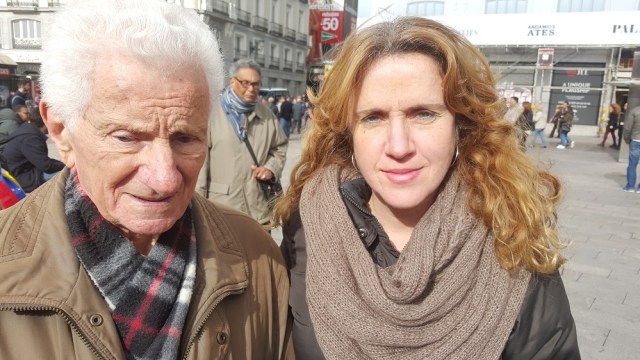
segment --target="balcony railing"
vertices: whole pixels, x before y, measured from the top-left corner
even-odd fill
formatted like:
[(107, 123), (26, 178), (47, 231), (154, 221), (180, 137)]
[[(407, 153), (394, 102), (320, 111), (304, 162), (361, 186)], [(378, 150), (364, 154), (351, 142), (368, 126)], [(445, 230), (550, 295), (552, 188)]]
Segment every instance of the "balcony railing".
[(284, 31), (284, 38), (288, 40), (295, 41), (296, 39), (296, 31), (292, 29), (288, 28), (285, 28)]
[(275, 22), (270, 22), (270, 33), (277, 36), (282, 36), (283, 34), (283, 27), (281, 24), (273, 23)]
[(292, 70), (293, 68), (293, 61), (291, 60), (285, 60), (283, 69), (288, 70)]
[(300, 73), (304, 73), (306, 68), (306, 65), (307, 64), (298, 62), (296, 68), (296, 72)]
[(51, 7), (58, 7), (63, 6), (65, 1), (63, 0), (48, 0), (48, 6)]
[(41, 49), (42, 43), (42, 39), (38, 38), (13, 38), (13, 47), (16, 49)]
[(213, 0), (212, 3), (212, 11), (218, 13), (228, 16), (229, 16), (229, 3), (225, 1), (217, 0)]
[(255, 60), (262, 66), (266, 65), (265, 64), (265, 58), (264, 54), (256, 54), (255, 56)]
[(297, 32), (296, 33), (296, 38), (295, 40), (299, 43), (306, 45), (307, 45), (307, 39), (308, 35), (303, 33)]
[(38, 7), (39, 3), (39, 1), (35, 0), (8, 0), (7, 2), (7, 6), (10, 7)]
[(251, 16), (249, 12), (239, 9), (236, 8), (235, 11), (236, 11), (236, 15), (238, 22), (244, 25), (249, 26), (251, 25)]
[(269, 67), (273, 69), (278, 69), (280, 68), (279, 57), (271, 56), (270, 58), (270, 62)]
[(260, 30), (267, 31), (268, 29), (268, 25), (269, 23), (267, 19), (258, 16), (254, 16), (253, 19), (253, 28)]
[(247, 58), (248, 56), (248, 51), (246, 50), (239, 49), (235, 49), (235, 59), (243, 58)]

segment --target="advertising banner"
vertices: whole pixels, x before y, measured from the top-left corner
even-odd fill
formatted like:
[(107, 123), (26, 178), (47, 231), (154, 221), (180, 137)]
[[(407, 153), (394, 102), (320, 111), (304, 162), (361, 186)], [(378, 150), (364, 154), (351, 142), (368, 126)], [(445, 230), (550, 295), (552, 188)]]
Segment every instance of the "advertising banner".
[(321, 44), (331, 44), (340, 43), (343, 39), (343, 19), (344, 11), (328, 11), (314, 10), (314, 12), (319, 12), (319, 27), (320, 25), (319, 39)]
[(558, 63), (555, 67), (578, 67), (578, 69), (566, 70), (554, 70), (553, 75), (552, 86), (561, 88), (551, 90), (549, 110), (549, 116), (553, 116), (556, 105), (568, 101), (574, 110), (574, 124), (585, 125), (598, 125), (600, 103), (602, 92), (599, 90), (592, 90), (592, 88), (602, 88), (604, 74), (603, 71), (588, 70), (588, 68), (604, 67), (603, 63)]

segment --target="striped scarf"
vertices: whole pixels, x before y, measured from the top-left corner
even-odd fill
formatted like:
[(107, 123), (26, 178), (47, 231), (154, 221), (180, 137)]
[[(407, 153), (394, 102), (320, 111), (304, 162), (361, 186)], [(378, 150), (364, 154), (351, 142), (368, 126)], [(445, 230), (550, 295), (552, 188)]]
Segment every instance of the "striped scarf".
[(257, 103), (247, 103), (235, 94), (229, 85), (221, 95), (221, 104), (234, 130), (241, 141), (244, 141), (245, 134), (242, 128), (243, 114), (253, 112)]
[(159, 239), (147, 256), (141, 255), (129, 240), (122, 235), (120, 231), (102, 217), (79, 183), (76, 172), (72, 171), (65, 188), (65, 211), (72, 239), (78, 258), (108, 304), (112, 318), (119, 332), (121, 343), (128, 359), (177, 359), (182, 332), (191, 298), (196, 270), (196, 254), (195, 231), (189, 207), (173, 228), (161, 235)]

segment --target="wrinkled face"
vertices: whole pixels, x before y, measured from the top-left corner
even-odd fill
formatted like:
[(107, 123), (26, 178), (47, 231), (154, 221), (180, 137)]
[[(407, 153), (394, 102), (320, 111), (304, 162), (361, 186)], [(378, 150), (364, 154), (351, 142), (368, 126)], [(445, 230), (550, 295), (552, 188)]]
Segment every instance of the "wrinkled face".
[(261, 79), (258, 72), (250, 68), (242, 68), (237, 71), (235, 76), (231, 78), (230, 82), (233, 92), (247, 103), (252, 103), (256, 101), (259, 93)]
[(355, 158), (358, 168), (373, 192), (370, 202), (371, 209), (378, 208), (401, 218), (405, 214), (424, 214), (434, 201), (439, 187), (448, 171), (453, 159), (456, 142), (456, 134), (454, 116), (445, 106), (442, 87), (442, 80), (438, 65), (431, 57), (420, 54), (402, 54), (383, 58), (374, 62), (366, 74), (356, 102), (356, 120), (353, 136)]
[(105, 219), (120, 228), (127, 237), (155, 237), (171, 228), (183, 214), (192, 197), (199, 170), (203, 163), (207, 147), (206, 134), (209, 109), (208, 90), (204, 74), (200, 71), (186, 71), (171, 75), (156, 71), (132, 59), (115, 55), (103, 57), (96, 65), (93, 81), (93, 96), (84, 115), (73, 131), (64, 130), (62, 140), (69, 148), (63, 157), (67, 165), (76, 168), (80, 183)]

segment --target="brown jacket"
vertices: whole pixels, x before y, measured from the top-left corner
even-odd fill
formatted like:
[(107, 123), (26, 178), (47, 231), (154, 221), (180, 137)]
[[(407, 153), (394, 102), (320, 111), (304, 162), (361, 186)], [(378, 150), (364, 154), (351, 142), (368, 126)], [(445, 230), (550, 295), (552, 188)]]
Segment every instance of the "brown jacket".
[[(11, 208), (0, 212), (0, 336), (0, 359), (125, 359), (118, 334), (105, 301), (78, 260), (72, 246), (63, 207), (64, 187), (68, 174), (66, 170)], [(275, 243), (254, 221), (239, 212), (212, 204), (200, 196), (195, 195), (192, 204), (198, 246), (197, 273), (191, 303), (184, 330), (180, 352), (180, 359), (274, 359), (293, 358), (288, 315), (288, 283), (287, 272)]]
[[(252, 173), (251, 167), (254, 163), (244, 142), (240, 140), (221, 106), (213, 110), (209, 126), (209, 150), (197, 182), (196, 191), (203, 196), (241, 211), (247, 214), (263, 225), (270, 223), (272, 215), (269, 205)], [(244, 117), (247, 127), (247, 135), (256, 156), (259, 164), (270, 170), (276, 178), (280, 178), (285, 163), (288, 141), (275, 116), (271, 110), (264, 105), (258, 102), (253, 112)]]

